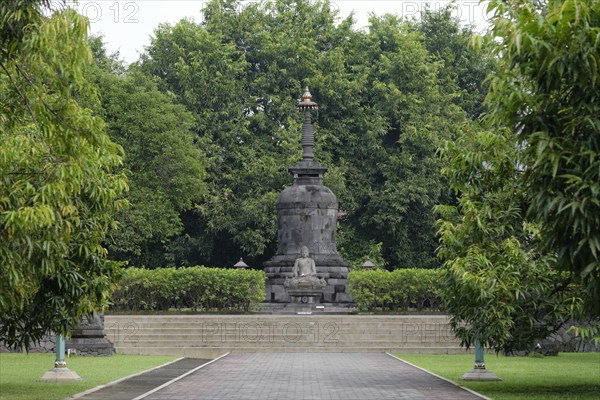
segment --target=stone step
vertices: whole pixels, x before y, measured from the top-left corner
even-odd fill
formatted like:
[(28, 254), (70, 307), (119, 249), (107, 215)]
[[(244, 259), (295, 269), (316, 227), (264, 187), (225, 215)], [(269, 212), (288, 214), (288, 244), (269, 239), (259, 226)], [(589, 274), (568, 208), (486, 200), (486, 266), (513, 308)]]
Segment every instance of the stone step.
[(209, 338), (207, 337), (240, 336), (251, 337), (256, 336), (299, 335), (325, 336), (330, 335), (359, 338), (364, 336), (377, 335), (392, 337), (416, 336), (421, 337), (433, 336), (438, 337), (454, 337), (452, 331), (444, 325), (434, 326), (402, 326), (397, 329), (379, 328), (346, 329), (337, 325), (313, 326), (290, 325), (274, 326), (265, 326), (259, 327), (242, 325), (234, 327), (214, 326), (210, 327), (186, 329), (174, 329), (170, 327), (144, 328), (133, 326), (107, 327), (105, 331), (106, 335), (119, 336), (161, 335), (165, 336), (174, 335)]
[(379, 340), (339, 341), (314, 341), (278, 340), (258, 342), (233, 340), (191, 341), (163, 340), (140, 340), (129, 342), (118, 342), (114, 344), (120, 347), (175, 347), (179, 346), (186, 347), (285, 347), (358, 347), (362, 346), (367, 347), (383, 347), (387, 346), (402, 347), (441, 347), (458, 346), (458, 342), (454, 343), (446, 343), (430, 341), (423, 342), (419, 341), (401, 341)]
[(113, 324), (134, 324), (140, 328), (161, 328), (170, 327), (174, 329), (183, 329), (202, 328), (206, 326), (220, 324), (224, 326), (242, 325), (244, 324), (251, 325), (270, 326), (274, 325), (291, 324), (307, 325), (316, 324), (323, 325), (327, 323), (337, 323), (341, 328), (345, 327), (353, 329), (372, 329), (373, 327), (382, 328), (388, 327), (395, 330), (399, 326), (403, 326), (413, 324), (437, 324), (448, 325), (448, 318), (400, 318), (396, 320), (381, 320), (377, 319), (326, 317), (306, 316), (299, 316), (274, 318), (270, 316), (263, 318), (203, 318), (163, 318), (157, 315), (155, 319), (139, 318), (132, 316), (105, 316), (105, 328), (109, 328)]
[(415, 347), (396, 347), (392, 346), (378, 347), (367, 347), (363, 346), (353, 347), (248, 347), (240, 347), (233, 349), (226, 347), (200, 348), (196, 347), (184, 347), (177, 346), (173, 347), (148, 347), (144, 348), (126, 347), (116, 347), (116, 352), (120, 354), (139, 355), (173, 355), (185, 357), (200, 358), (215, 358), (228, 352), (239, 353), (270, 352), (306, 352), (329, 353), (364, 352), (379, 353), (383, 352), (411, 354), (464, 354), (468, 352), (461, 348), (457, 347), (440, 347), (430, 348), (417, 346)]
[(371, 323), (376, 322), (404, 322), (425, 321), (434, 322), (449, 321), (448, 315), (386, 315), (382, 316), (376, 315), (324, 315), (312, 314), (308, 315), (302, 314), (279, 315), (263, 314), (231, 315), (210, 315), (205, 314), (191, 315), (129, 315), (105, 314), (105, 322), (109, 319), (112, 321), (135, 320), (136, 322), (161, 323), (188, 323), (216, 321), (221, 322), (234, 321), (238, 322), (253, 321), (277, 321), (320, 320), (347, 321)]
[(255, 321), (228, 319), (206, 321), (200, 318), (195, 319), (163, 320), (158, 316), (150, 320), (133, 316), (126, 318), (115, 318), (108, 315), (105, 320), (105, 331), (116, 331), (145, 333), (150, 331), (170, 333), (205, 334), (218, 334), (230, 332), (251, 332), (264, 331), (273, 332), (294, 330), (299, 331), (311, 331), (318, 330), (330, 332), (339, 332), (363, 334), (380, 333), (398, 334), (402, 333), (441, 332), (451, 332), (446, 319), (435, 321), (425, 318), (421, 320), (413, 319), (408, 322), (400, 319), (396, 321), (376, 322), (366, 323), (359, 319), (308, 319), (304, 318), (290, 319), (275, 319)]
[(267, 333), (278, 333), (294, 331), (306, 332), (337, 332), (347, 334), (357, 334), (361, 335), (374, 333), (394, 335), (395, 334), (402, 334), (426, 332), (451, 332), (450, 327), (446, 324), (403, 324), (391, 326), (354, 326), (346, 324), (340, 324), (332, 322), (324, 324), (301, 324), (290, 322), (291, 323), (268, 324), (270, 325), (258, 324), (211, 324), (189, 327), (174, 327), (169, 324), (152, 326), (142, 325), (138, 325), (134, 323), (124, 324), (113, 324), (105, 327), (105, 332), (112, 331), (127, 330), (134, 331), (140, 334), (156, 334), (211, 335), (231, 334), (243, 332), (246, 334)]
[(403, 330), (396, 333), (380, 333), (380, 332), (365, 334), (338, 332), (315, 332), (301, 334), (296, 331), (290, 331), (285, 333), (264, 331), (260, 332), (253, 331), (247, 332), (215, 334), (206, 334), (202, 333), (194, 334), (171, 333), (150, 329), (148, 333), (138, 331), (135, 335), (130, 335), (122, 336), (109, 334), (106, 336), (114, 342), (139, 340), (150, 341), (168, 340), (175, 341), (251, 341), (249, 342), (290, 340), (290, 337), (300, 341), (321, 340), (333, 340), (356, 341), (373, 340), (396, 341), (411, 341), (416, 342), (425, 340), (446, 341), (455, 341), (454, 335), (450, 332), (426, 332), (426, 334), (419, 335), (407, 334)]
[(118, 316), (106, 315), (105, 320), (105, 329), (108, 339), (114, 343), (118, 352), (125, 354), (172, 354), (207, 357), (211, 354), (229, 351), (257, 352), (287, 351), (327, 351), (336, 352), (357, 351), (387, 351), (394, 348), (398, 351), (434, 353), (464, 352), (449, 328), (447, 316), (301, 316), (261, 315), (170, 315)]
[(110, 323), (105, 323), (105, 330), (114, 325), (134, 325), (139, 328), (152, 329), (162, 328), (183, 329), (201, 329), (220, 326), (227, 327), (243, 326), (251, 328), (254, 327), (267, 327), (288, 325), (307, 326), (325, 326), (328, 324), (335, 324), (340, 329), (358, 330), (387, 329), (400, 329), (406, 326), (448, 326), (448, 321), (409, 321), (387, 322), (377, 322), (369, 323), (358, 321), (315, 320), (305, 321), (298, 320), (258, 321), (196, 321), (188, 323), (182, 322), (147, 322), (135, 320), (131, 320), (113, 321), (111, 318)]

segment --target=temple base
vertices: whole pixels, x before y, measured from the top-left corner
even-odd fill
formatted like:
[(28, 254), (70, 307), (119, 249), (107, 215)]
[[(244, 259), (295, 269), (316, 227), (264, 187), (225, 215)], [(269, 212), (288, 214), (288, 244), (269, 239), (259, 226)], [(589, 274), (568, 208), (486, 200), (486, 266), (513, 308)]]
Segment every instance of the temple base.
[(288, 287), (287, 292), (291, 303), (306, 305), (312, 305), (319, 304), (323, 294), (322, 288), (316, 289), (294, 288), (294, 289)]

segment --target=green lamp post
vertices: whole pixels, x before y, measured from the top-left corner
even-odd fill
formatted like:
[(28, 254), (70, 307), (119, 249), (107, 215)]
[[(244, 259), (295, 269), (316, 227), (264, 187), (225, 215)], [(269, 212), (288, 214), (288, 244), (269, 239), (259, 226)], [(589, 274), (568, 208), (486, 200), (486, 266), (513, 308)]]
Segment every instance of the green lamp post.
[(474, 366), (473, 370), (469, 371), (462, 375), (460, 379), (466, 381), (498, 381), (502, 380), (492, 372), (487, 370), (485, 366), (484, 357), (484, 349), (478, 340), (475, 343), (475, 359)]
[(81, 378), (76, 372), (68, 369), (65, 360), (65, 337), (61, 334), (56, 334), (55, 349), (56, 356), (54, 366), (54, 368), (46, 372), (41, 379), (42, 381), (57, 382), (66, 382), (79, 381)]

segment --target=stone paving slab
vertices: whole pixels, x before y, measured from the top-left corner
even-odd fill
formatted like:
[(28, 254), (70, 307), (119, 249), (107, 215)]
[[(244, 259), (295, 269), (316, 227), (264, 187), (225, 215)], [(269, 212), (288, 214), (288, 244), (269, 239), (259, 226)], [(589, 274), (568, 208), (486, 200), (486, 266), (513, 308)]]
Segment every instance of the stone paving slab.
[(233, 353), (144, 398), (146, 400), (187, 400), (196, 399), (229, 400), (261, 399), (266, 400), (308, 400), (312, 399), (327, 400), (398, 399), (425, 400), (479, 400), (486, 398), (475, 394), (383, 353), (264, 353), (240, 354)]

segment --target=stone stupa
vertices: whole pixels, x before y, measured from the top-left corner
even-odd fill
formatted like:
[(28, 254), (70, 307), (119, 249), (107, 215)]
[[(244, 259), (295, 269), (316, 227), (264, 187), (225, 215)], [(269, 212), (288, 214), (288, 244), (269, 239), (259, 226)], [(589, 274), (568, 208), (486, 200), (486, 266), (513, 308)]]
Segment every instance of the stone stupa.
[(348, 292), (348, 263), (338, 253), (336, 243), (338, 204), (336, 197), (330, 189), (323, 185), (323, 175), (328, 169), (314, 160), (313, 149), (315, 141), (310, 111), (317, 109), (317, 103), (313, 102), (311, 94), (306, 87), (302, 100), (297, 106), (299, 111), (304, 113), (301, 144), (303, 149), (302, 160), (288, 168), (293, 177), (293, 185), (282, 191), (277, 202), (278, 236), (278, 244), (277, 251), (273, 258), (264, 264), (267, 278), (266, 290), (267, 300), (274, 303), (290, 303), (290, 296), (285, 285), (286, 280), (292, 278), (295, 260), (299, 258), (302, 247), (306, 246), (316, 266), (317, 277), (325, 281), (319, 303), (350, 303), (351, 299)]

